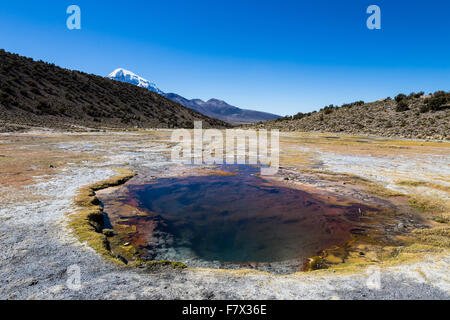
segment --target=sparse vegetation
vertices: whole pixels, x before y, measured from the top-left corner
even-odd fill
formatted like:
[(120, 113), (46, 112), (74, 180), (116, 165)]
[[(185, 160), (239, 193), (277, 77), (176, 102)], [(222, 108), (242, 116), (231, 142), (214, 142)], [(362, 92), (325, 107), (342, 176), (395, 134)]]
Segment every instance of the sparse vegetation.
[(442, 184), (428, 182), (422, 181), (415, 181), (403, 180), (399, 180), (401, 181), (396, 181), (396, 184), (404, 186), (415, 187), (425, 187), (432, 188), (438, 190), (444, 191), (450, 193), (450, 187)]
[(185, 263), (180, 262), (164, 260), (160, 261), (142, 261), (135, 264), (140, 267), (145, 267), (150, 269), (162, 267), (166, 267), (168, 266), (174, 269), (184, 269), (188, 267), (184, 264)]
[(332, 105), (327, 106), (316, 112), (302, 113), (256, 124), (248, 127), (264, 128), (268, 129), (275, 128), (287, 131), (300, 131), (331, 132), (351, 134), (355, 135), (364, 134), (380, 136), (410, 138), (445, 140), (450, 140), (450, 92), (439, 91), (429, 96), (424, 96), (424, 92), (397, 95), (394, 99), (389, 98), (369, 103), (361, 101), (345, 104), (339, 107)]

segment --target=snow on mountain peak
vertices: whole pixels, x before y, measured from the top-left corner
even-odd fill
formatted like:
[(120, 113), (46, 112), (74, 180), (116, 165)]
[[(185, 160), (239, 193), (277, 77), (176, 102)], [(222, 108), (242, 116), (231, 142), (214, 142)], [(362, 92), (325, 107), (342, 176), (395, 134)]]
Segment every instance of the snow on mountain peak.
[(156, 85), (148, 80), (141, 77), (130, 71), (123, 68), (118, 68), (108, 75), (108, 78), (118, 81), (125, 82), (142, 87), (159, 94), (164, 94), (164, 92), (159, 89)]
[(122, 68), (118, 68), (108, 75), (109, 79), (110, 78), (125, 76), (137, 76), (137, 75), (130, 71)]

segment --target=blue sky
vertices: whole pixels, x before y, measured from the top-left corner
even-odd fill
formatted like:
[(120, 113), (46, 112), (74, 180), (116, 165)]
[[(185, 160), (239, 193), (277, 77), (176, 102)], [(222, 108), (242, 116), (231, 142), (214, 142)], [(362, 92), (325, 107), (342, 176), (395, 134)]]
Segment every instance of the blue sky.
[[(65, 67), (105, 76), (118, 67), (124, 67), (154, 82), (165, 92), (174, 92), (189, 98), (219, 98), (237, 106), (285, 115), (314, 110), (329, 104), (340, 104), (357, 100), (372, 101), (402, 92), (450, 90), (450, 2), (441, 0), (416, 1), (412, 0), (373, 0), (319, 1), (211, 0), (206, 1), (184, 0), (106, 1), (57, 0), (53, 1), (20, 1), (0, 3), (0, 47), (19, 54), (50, 62)], [(72, 4), (80, 5), (82, 13), (82, 30), (70, 31), (66, 28), (66, 8)], [(368, 30), (366, 26), (366, 8), (373, 3), (381, 7), (382, 30)]]

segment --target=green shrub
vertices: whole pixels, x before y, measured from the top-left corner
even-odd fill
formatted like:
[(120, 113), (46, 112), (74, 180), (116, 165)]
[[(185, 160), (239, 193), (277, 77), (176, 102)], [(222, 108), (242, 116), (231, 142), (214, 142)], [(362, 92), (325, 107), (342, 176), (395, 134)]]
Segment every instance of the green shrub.
[(39, 103), (38, 101), (37, 108), (39, 110), (47, 110), (51, 109), (51, 106), (45, 101), (40, 101)]
[(304, 118), (305, 116), (305, 114), (301, 112), (298, 113), (291, 117), (287, 116), (289, 117), (284, 117), (286, 118), (290, 118), (294, 120), (298, 120)]
[(396, 111), (397, 112), (403, 112), (409, 110), (409, 107), (407, 102), (406, 99), (404, 99), (397, 102)]
[(35, 87), (34, 86), (31, 90), (31, 92), (37, 95), (41, 95), (41, 93), (39, 89)]
[(332, 105), (328, 106), (327, 106), (323, 108), (323, 110), (326, 115), (330, 114), (334, 112), (334, 106)]
[(395, 98), (395, 101), (398, 103), (403, 100), (407, 99), (407, 96), (406, 95), (401, 93), (402, 94), (398, 94)]
[(420, 113), (425, 113), (430, 111), (430, 110), (429, 106), (425, 104), (426, 105), (422, 105), (419, 110)]
[(410, 93), (408, 97), (408, 99), (415, 98), (419, 98), (424, 95), (424, 92), (422, 91), (417, 93), (414, 92)]
[(432, 97), (425, 99), (425, 103), (426, 107), (424, 110), (433, 111), (437, 111), (449, 108), (450, 106), (450, 92), (448, 93), (444, 91), (436, 91), (432, 96)]
[(57, 114), (57, 111), (53, 109), (53, 106), (48, 102), (44, 100), (42, 100), (38, 102), (37, 106), (36, 106), (38, 110), (38, 114), (43, 115), (47, 114), (48, 115), (53, 115)]

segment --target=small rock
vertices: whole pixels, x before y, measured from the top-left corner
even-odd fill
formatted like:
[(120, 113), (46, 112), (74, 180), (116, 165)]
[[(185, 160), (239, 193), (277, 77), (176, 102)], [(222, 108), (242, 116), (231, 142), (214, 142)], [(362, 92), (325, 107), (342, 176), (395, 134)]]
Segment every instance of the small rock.
[(127, 242), (122, 245), (124, 246), (129, 246), (130, 244), (131, 243)]
[(38, 280), (34, 279), (29, 283), (29, 286), (33, 286), (38, 284)]
[(116, 258), (123, 262), (123, 263), (127, 265), (128, 264), (128, 260), (123, 257), (124, 256), (118, 255), (117, 254)]

